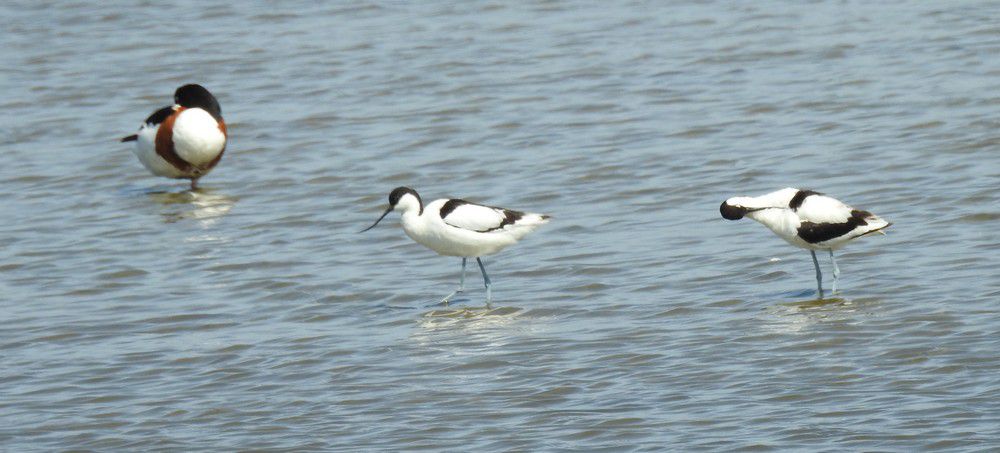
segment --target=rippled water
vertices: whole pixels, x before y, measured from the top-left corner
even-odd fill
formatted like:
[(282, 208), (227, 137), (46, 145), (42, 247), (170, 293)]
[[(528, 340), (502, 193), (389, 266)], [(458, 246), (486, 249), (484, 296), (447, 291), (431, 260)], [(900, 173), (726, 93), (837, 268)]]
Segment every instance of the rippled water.
[[(7, 2), (0, 6), (0, 109), (0, 214), (0, 450), (607, 450), (994, 450), (1000, 447), (1000, 283), (999, 30), (995, 2), (628, 2), (581, 2), (348, 2), (318, 6), (310, 2)], [(478, 275), (470, 268), (469, 292), (449, 308), (433, 305), (458, 283), (459, 259), (439, 257), (406, 239), (396, 217), (364, 235), (356, 233), (376, 219), (393, 186), (413, 186), (428, 199), (451, 196), (551, 214), (554, 222), (489, 261), (496, 303), (486, 309)], [(887, 237), (864, 238), (840, 253), (842, 295), (816, 302), (810, 257), (751, 221), (727, 222), (718, 215), (719, 202), (732, 195), (764, 193), (788, 185), (824, 191), (895, 222)], [(184, 193), (185, 183), (151, 177), (119, 139), (187, 82), (206, 84), (221, 101), (232, 137), (226, 156), (197, 194)]]

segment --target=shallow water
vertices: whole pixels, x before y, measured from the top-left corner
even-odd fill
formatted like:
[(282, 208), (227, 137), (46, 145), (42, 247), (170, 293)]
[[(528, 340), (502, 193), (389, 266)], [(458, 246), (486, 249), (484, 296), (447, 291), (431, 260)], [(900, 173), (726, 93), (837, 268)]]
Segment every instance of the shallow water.
[[(252, 3), (154, 2), (38, 2), (0, 4), (1, 115), (0, 224), (0, 450), (607, 450), (994, 450), (1000, 437), (1000, 277), (1000, 176), (998, 27), (992, 2), (836, 2), (672, 3), (555, 1), (512, 7), (502, 2)], [(380, 214), (391, 188), (409, 185), (429, 199), (452, 196), (553, 215), (553, 223), (488, 261), (496, 303), (486, 309), (478, 273), (470, 266), (468, 292), (448, 308), (434, 304), (457, 284), (460, 260), (436, 256), (405, 238), (395, 215), (371, 232), (357, 234)], [(817, 302), (810, 258), (754, 223), (721, 220), (717, 206), (728, 196), (761, 194), (787, 185), (821, 190), (895, 222), (888, 235), (863, 238), (839, 253), (842, 293)], [(194, 195), (183, 191), (185, 183), (150, 177), (119, 139), (187, 82), (202, 82), (219, 97), (231, 134), (227, 155)]]

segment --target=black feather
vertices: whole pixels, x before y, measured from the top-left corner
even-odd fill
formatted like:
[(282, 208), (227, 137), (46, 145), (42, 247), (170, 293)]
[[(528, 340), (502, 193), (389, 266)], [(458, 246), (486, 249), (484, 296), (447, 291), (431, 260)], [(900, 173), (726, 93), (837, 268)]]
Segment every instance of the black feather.
[(823, 195), (817, 192), (810, 190), (799, 190), (792, 198), (789, 203), (789, 208), (794, 211), (798, 209), (803, 203), (808, 196), (815, 195)]
[(843, 236), (849, 233), (859, 226), (863, 226), (868, 224), (865, 218), (873, 216), (870, 212), (858, 210), (851, 210), (851, 216), (846, 222), (840, 223), (824, 223), (802, 222), (798, 229), (798, 236), (807, 242), (813, 244), (823, 242)]
[(170, 115), (174, 113), (173, 107), (168, 106), (160, 109), (151, 114), (145, 121), (146, 124), (151, 125), (158, 125), (163, 123)]

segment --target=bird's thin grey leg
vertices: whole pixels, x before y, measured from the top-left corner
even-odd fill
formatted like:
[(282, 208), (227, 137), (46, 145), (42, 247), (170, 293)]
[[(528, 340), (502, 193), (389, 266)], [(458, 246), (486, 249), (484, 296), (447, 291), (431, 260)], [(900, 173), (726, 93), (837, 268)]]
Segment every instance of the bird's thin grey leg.
[(462, 268), (460, 280), (460, 285), (458, 289), (447, 296), (442, 300), (442, 304), (447, 304), (450, 300), (452, 298), (459, 293), (462, 293), (464, 290), (464, 284), (466, 269), (466, 262), (467, 258), (463, 256), (462, 261)]
[(191, 179), (190, 190), (193, 191), (198, 190), (198, 179), (200, 178), (193, 178)]
[(491, 281), (487, 273), (481, 258), (477, 257), (477, 262), (481, 270), (483, 277), (486, 290), (486, 302), (488, 306), (492, 300), (491, 291)]
[(818, 296), (821, 300), (823, 297), (822, 280), (822, 276), (818, 261), (814, 250), (810, 250), (810, 251), (815, 268), (818, 291)]
[(836, 289), (840, 274), (839, 268), (834, 257), (832, 248), (829, 252), (831, 261), (833, 266), (833, 276), (834, 278), (832, 286), (832, 293), (836, 293), (837, 289)]

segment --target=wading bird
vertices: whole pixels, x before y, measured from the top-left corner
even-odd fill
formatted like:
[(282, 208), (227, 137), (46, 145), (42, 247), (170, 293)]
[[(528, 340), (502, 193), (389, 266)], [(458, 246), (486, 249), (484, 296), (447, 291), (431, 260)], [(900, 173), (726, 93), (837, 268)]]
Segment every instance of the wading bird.
[(867, 211), (855, 209), (833, 198), (814, 191), (786, 188), (759, 197), (733, 197), (722, 203), (720, 209), (722, 217), (729, 220), (737, 220), (746, 216), (762, 224), (790, 244), (810, 251), (815, 268), (819, 297), (823, 298), (822, 275), (816, 255), (817, 250), (828, 250), (833, 267), (833, 280), (832, 292), (836, 292), (836, 287), (840, 272), (832, 252), (857, 238), (876, 232), (880, 232), (892, 224)]
[(195, 83), (179, 87), (175, 92), (174, 105), (161, 108), (150, 115), (140, 127), (136, 134), (122, 138), (121, 142), (136, 142), (134, 152), (144, 166), (154, 175), (177, 179), (190, 179), (192, 191), (196, 189), (198, 180), (212, 170), (222, 157), (227, 141), (226, 126), (221, 114), (221, 108), (215, 97), (205, 88)]
[(513, 244), (542, 225), (548, 222), (549, 216), (481, 205), (458, 199), (439, 199), (424, 205), (416, 190), (405, 187), (398, 187), (389, 194), (389, 206), (378, 220), (362, 232), (372, 229), (393, 210), (401, 211), (401, 223), (406, 234), (416, 242), (442, 255), (462, 257), (462, 271), (459, 288), (441, 301), (446, 303), (457, 294), (463, 292), (467, 259), (475, 257), (483, 276), (486, 293), (486, 303), (491, 303), (491, 281), (480, 257), (494, 254)]

